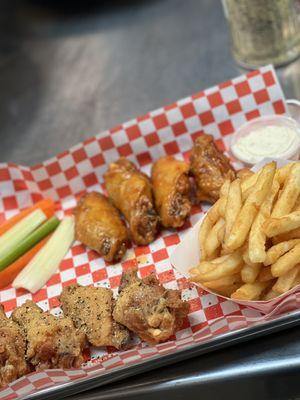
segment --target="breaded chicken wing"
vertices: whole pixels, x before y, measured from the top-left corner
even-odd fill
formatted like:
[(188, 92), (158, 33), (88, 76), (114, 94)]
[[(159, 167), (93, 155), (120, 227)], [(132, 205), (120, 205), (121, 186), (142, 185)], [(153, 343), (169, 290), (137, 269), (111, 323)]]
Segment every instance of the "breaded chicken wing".
[(153, 203), (151, 182), (147, 176), (138, 170), (132, 162), (123, 157), (111, 164), (104, 176), (106, 188), (109, 195), (115, 206), (122, 212), (129, 224), (131, 236), (133, 240), (136, 244), (148, 244), (154, 240), (157, 230), (159, 218), (155, 211)]
[(9, 383), (29, 372), (29, 369), (25, 360), (26, 342), (21, 330), (17, 324), (10, 319), (7, 318), (3, 310), (3, 308), (0, 304), (0, 388), (5, 386)]
[(219, 197), (220, 188), (228, 177), (232, 181), (235, 177), (235, 172), (228, 158), (218, 150), (211, 135), (203, 134), (196, 139), (190, 158), (190, 173), (194, 176), (196, 185), (196, 195), (198, 201), (207, 201), (213, 204)]
[(76, 330), (70, 318), (64, 317), (59, 318), (52, 315), (48, 312), (43, 312), (41, 308), (37, 306), (34, 302), (28, 300), (20, 307), (16, 308), (12, 314), (12, 318), (21, 328), (26, 338), (27, 344), (26, 359), (38, 370), (50, 368), (66, 368), (79, 367), (83, 361), (82, 352), (85, 340), (85, 335)]
[(85, 287), (77, 285), (72, 285), (64, 288), (60, 298), (61, 306), (65, 315), (71, 318), (75, 326), (81, 331), (86, 334), (88, 341), (95, 346), (113, 346), (118, 349), (125, 348), (128, 343), (130, 338), (128, 330), (123, 326), (114, 321), (112, 317), (113, 305), (113, 295), (111, 290), (107, 288), (95, 287)]
[(177, 160), (173, 157), (167, 156), (161, 158), (155, 162), (152, 168), (152, 183), (156, 209), (160, 217), (162, 225), (166, 227), (176, 228), (182, 226), (189, 215), (191, 210), (191, 204), (189, 199), (190, 185), (188, 174), (189, 166), (185, 162)]
[(126, 227), (122, 220), (118, 211), (110, 202), (106, 197), (99, 193), (91, 192), (81, 198), (75, 212), (75, 231), (76, 239), (97, 252), (107, 261), (117, 261), (121, 259), (126, 251), (127, 243), (129, 239)]
[(136, 333), (142, 339), (151, 344), (153, 344), (165, 341), (180, 328), (189, 311), (189, 303), (182, 300), (179, 290), (169, 290), (160, 285), (155, 276), (151, 275), (142, 280), (137, 277), (137, 271), (133, 269), (123, 274), (119, 291), (119, 295), (114, 309), (113, 316), (116, 321), (124, 325), (130, 330)]

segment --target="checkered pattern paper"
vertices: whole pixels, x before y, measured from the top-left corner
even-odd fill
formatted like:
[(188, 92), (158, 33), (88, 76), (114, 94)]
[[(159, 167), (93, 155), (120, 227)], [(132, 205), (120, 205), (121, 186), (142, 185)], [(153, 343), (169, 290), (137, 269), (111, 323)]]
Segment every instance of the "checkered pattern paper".
[[(272, 67), (267, 66), (156, 110), (99, 134), (53, 158), (33, 167), (20, 166), (11, 163), (0, 165), (0, 222), (15, 215), (18, 211), (47, 196), (55, 200), (59, 217), (72, 212), (78, 198), (86, 191), (105, 191), (102, 177), (109, 163), (124, 155), (138, 165), (148, 175), (153, 161), (166, 154), (187, 160), (195, 139), (204, 132), (212, 134), (221, 150), (228, 149), (232, 133), (244, 122), (262, 115), (286, 112), (284, 97)], [(44, 309), (51, 309), (54, 314), (59, 312), (57, 296), (61, 293), (62, 288), (73, 283), (111, 287), (116, 294), (122, 272), (133, 267), (138, 267), (141, 278), (155, 272), (161, 283), (167, 288), (182, 290), (182, 295), (190, 304), (190, 312), (181, 330), (169, 342), (151, 347), (139, 342), (129, 351), (114, 352), (110, 349), (89, 349), (86, 353), (87, 365), (78, 370), (48, 370), (23, 377), (0, 391), (0, 399), (11, 399), (20, 398), (49, 387), (57, 388), (63, 383), (84, 379), (89, 376), (106, 374), (117, 368), (123, 368), (130, 364), (153, 359), (210, 339), (217, 335), (261, 322), (264, 318), (260, 313), (206, 292), (190, 283), (172, 268), (168, 258), (187, 230), (199, 220), (202, 210), (195, 206), (189, 219), (179, 231), (162, 231), (150, 246), (131, 247), (122, 263), (114, 265), (105, 262), (93, 251), (76, 242), (63, 260), (58, 271), (39, 292), (33, 295), (24, 290), (8, 287), (0, 291), (0, 300), (8, 314), (27, 299), (32, 299)], [(291, 308), (290, 303), (282, 305), (281, 312)], [(292, 307), (299, 302), (295, 294)]]

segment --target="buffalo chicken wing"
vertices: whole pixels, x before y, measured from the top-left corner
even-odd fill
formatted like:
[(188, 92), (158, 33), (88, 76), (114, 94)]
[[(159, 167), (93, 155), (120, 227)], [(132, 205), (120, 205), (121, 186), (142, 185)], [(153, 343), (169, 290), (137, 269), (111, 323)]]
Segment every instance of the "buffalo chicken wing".
[(213, 204), (219, 197), (220, 189), (226, 179), (234, 180), (235, 176), (235, 172), (226, 156), (218, 150), (212, 136), (210, 135), (203, 134), (196, 139), (190, 158), (190, 173), (194, 176), (196, 185), (196, 196), (198, 201), (207, 201)]
[(106, 188), (110, 198), (114, 204), (122, 213), (128, 222), (132, 239), (137, 244), (148, 244), (154, 240), (157, 230), (159, 218), (155, 211), (153, 203), (151, 182), (147, 176), (138, 170), (132, 162), (123, 157), (118, 160), (117, 162), (111, 163), (108, 170), (104, 176)]
[(120, 217), (118, 210), (112, 205), (106, 197), (99, 193), (91, 192), (82, 197), (75, 211), (75, 229), (76, 239), (99, 253), (107, 261), (116, 261), (120, 260), (126, 251), (128, 239), (128, 236), (126, 228)]
[(189, 215), (191, 210), (191, 204), (188, 197), (190, 190), (190, 186), (188, 174), (189, 167), (185, 162), (177, 160), (173, 157), (167, 156), (161, 158), (154, 163), (152, 170), (152, 179), (156, 210), (158, 211), (162, 225), (166, 227), (176, 228), (182, 226)]

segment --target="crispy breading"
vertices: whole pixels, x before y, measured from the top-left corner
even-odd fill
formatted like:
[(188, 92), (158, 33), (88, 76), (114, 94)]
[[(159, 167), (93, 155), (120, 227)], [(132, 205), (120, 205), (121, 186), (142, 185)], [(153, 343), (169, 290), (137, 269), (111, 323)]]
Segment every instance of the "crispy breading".
[(2, 306), (0, 304), (0, 388), (29, 372), (28, 366), (25, 360), (26, 342), (21, 330), (17, 324), (10, 319), (6, 317)]
[(115, 322), (112, 317), (113, 305), (113, 294), (111, 290), (107, 288), (95, 287), (85, 287), (77, 285), (73, 285), (64, 288), (60, 298), (62, 308), (65, 315), (70, 317), (76, 327), (86, 334), (88, 341), (95, 346), (113, 346), (119, 349), (126, 347), (130, 338), (128, 330), (123, 326)]
[(149, 343), (153, 344), (165, 341), (180, 328), (189, 311), (189, 303), (181, 299), (180, 291), (166, 289), (161, 285), (154, 275), (151, 275), (142, 280), (137, 277), (137, 270), (133, 269), (123, 274), (119, 291), (120, 293), (114, 309), (113, 316), (116, 321), (124, 325), (130, 330), (136, 333), (142, 339)]
[(12, 319), (20, 326), (23, 331), (27, 341), (26, 359), (38, 370), (49, 368), (66, 368), (79, 367), (83, 361), (82, 351), (85, 341), (85, 335), (76, 330), (70, 318), (66, 317), (56, 317), (47, 312), (43, 312), (41, 308), (37, 306), (34, 302), (27, 300), (23, 305), (15, 309), (12, 315)]

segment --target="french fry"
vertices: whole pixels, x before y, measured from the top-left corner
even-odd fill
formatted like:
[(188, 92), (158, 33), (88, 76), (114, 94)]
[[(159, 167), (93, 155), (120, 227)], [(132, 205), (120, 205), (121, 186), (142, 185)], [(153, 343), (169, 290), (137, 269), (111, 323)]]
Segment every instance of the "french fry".
[(271, 300), (279, 296), (279, 294), (272, 289), (266, 293), (263, 297), (262, 300), (267, 301)]
[(300, 228), (297, 228), (293, 230), (280, 235), (274, 236), (272, 239), (272, 241), (274, 245), (284, 241), (288, 241), (294, 239), (300, 239)]
[(257, 182), (258, 177), (260, 173), (261, 172), (256, 172), (258, 173), (253, 174), (247, 178), (243, 179), (241, 183), (241, 189), (243, 193), (250, 189), (250, 188), (254, 187), (254, 186)]
[(228, 192), (225, 214), (225, 245), (231, 231), (237, 217), (242, 207), (241, 188), (240, 180), (238, 179), (237, 179), (232, 182), (231, 183)]
[(242, 257), (240, 252), (236, 252), (226, 256), (220, 257), (223, 261), (219, 262), (215, 260), (215, 262), (201, 262), (197, 267), (190, 270), (190, 273), (193, 281), (197, 281), (204, 282), (216, 280), (224, 277), (229, 275), (233, 275), (240, 271), (242, 267), (243, 263)]
[(256, 282), (254, 283), (247, 283), (243, 285), (235, 292), (231, 295), (232, 300), (233, 299), (244, 300), (259, 300), (260, 297), (263, 292), (267, 287), (268, 286), (268, 282)]
[(292, 162), (278, 169), (277, 170), (275, 175), (275, 179), (279, 182), (280, 186), (284, 185), (285, 182), (290, 172), (292, 167), (296, 162)]
[(252, 191), (254, 187), (253, 185), (251, 188), (250, 186), (247, 190), (243, 191), (242, 192), (242, 203), (246, 203), (245, 202), (249, 196)]
[(232, 293), (233, 293), (240, 287), (240, 283), (235, 283), (237, 284), (234, 284), (227, 286), (220, 287), (219, 289), (214, 289), (213, 291), (220, 295), (230, 298)]
[(283, 275), (290, 270), (296, 265), (297, 265), (300, 259), (300, 243), (293, 247), (293, 248), (283, 255), (272, 265), (271, 270), (274, 277), (279, 277)]
[(293, 288), (299, 285), (300, 283), (300, 274), (298, 271), (298, 274), (295, 279), (292, 285), (292, 289)]
[(277, 218), (289, 214), (293, 208), (300, 193), (300, 163), (296, 163), (291, 166), (290, 171), (286, 178), (282, 192), (274, 206), (271, 216), (273, 218)]
[(275, 284), (272, 288), (276, 293), (282, 294), (288, 291), (293, 286), (293, 282), (294, 282), (299, 272), (299, 265), (296, 265), (296, 266), (278, 278)]
[(258, 263), (249, 265), (245, 264), (241, 270), (241, 277), (243, 282), (246, 283), (254, 283), (256, 279), (259, 274), (262, 267), (262, 265), (261, 263)]
[(207, 261), (212, 261), (217, 258), (219, 257), (220, 253), (220, 248), (218, 248), (209, 256), (207, 256)]
[(294, 206), (293, 211), (300, 211), (300, 197), (299, 195)]
[(201, 255), (201, 260), (206, 260), (207, 258), (207, 254), (205, 245), (207, 237), (212, 228), (219, 218), (219, 208), (220, 200), (218, 200), (210, 209), (207, 213), (200, 227), (199, 232), (199, 240)]
[(244, 167), (246, 168), (243, 168), (237, 172), (237, 177), (243, 181), (244, 180), (250, 178), (253, 174), (254, 176), (254, 172), (248, 168)]
[(249, 237), (249, 242), (248, 246), (249, 258), (252, 263), (260, 263), (265, 261), (266, 255), (266, 247), (265, 249), (266, 241), (266, 235), (263, 229), (264, 224), (266, 220), (270, 215), (274, 199), (277, 195), (279, 188), (279, 183), (275, 180), (273, 180), (271, 192), (267, 196), (260, 209), (254, 221), (250, 230)]
[(250, 230), (253, 222), (257, 214), (259, 209), (271, 188), (274, 176), (276, 169), (276, 162), (271, 162), (263, 167), (260, 173), (256, 184), (254, 188), (245, 202), (237, 217), (229, 235), (228, 239), (225, 244), (228, 249), (233, 250), (237, 249), (243, 245), (246, 240)]
[(226, 179), (220, 190), (220, 197), (219, 208), (219, 212), (220, 216), (224, 218), (225, 216), (226, 205), (227, 201), (228, 193), (230, 185), (230, 180), (228, 179)]
[(236, 274), (227, 276), (226, 276), (216, 280), (210, 281), (205, 282), (205, 286), (210, 289), (214, 290), (218, 290), (224, 288), (222, 287), (227, 287), (241, 282), (241, 278), (239, 273)]
[(300, 243), (300, 239), (291, 239), (293, 240), (285, 241), (281, 242), (275, 245), (268, 249), (265, 261), (264, 260), (264, 265), (269, 265), (273, 264), (277, 261), (279, 257), (286, 253), (294, 247), (295, 245)]
[(265, 233), (268, 237), (272, 237), (277, 235), (291, 231), (295, 229), (300, 228), (300, 211), (294, 211), (287, 215), (279, 218), (271, 218), (264, 222), (263, 228)]
[(262, 267), (258, 276), (257, 280), (260, 282), (265, 282), (273, 280), (274, 278), (271, 271), (271, 266), (266, 266), (268, 267)]
[[(212, 228), (208, 234), (206, 239), (205, 246), (206, 256), (209, 257), (216, 251), (221, 244), (223, 239), (225, 226), (225, 222), (223, 218), (220, 218)], [(221, 241), (218, 239), (221, 238)], [(223, 231), (223, 236), (222, 234)]]

